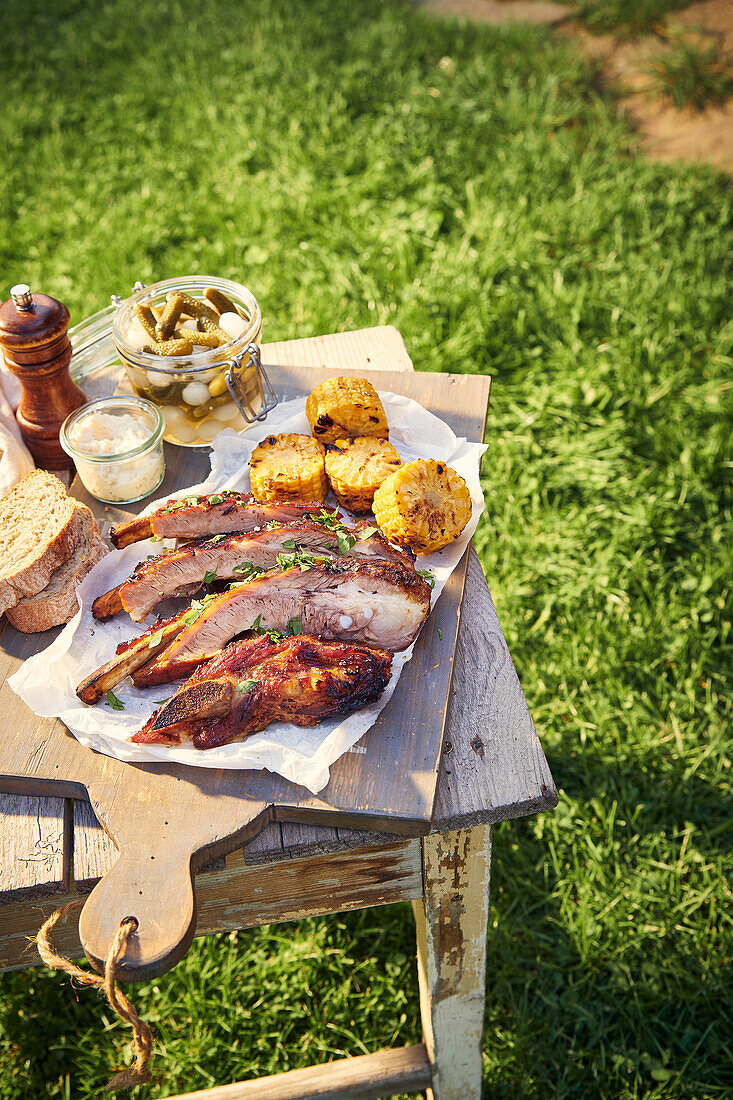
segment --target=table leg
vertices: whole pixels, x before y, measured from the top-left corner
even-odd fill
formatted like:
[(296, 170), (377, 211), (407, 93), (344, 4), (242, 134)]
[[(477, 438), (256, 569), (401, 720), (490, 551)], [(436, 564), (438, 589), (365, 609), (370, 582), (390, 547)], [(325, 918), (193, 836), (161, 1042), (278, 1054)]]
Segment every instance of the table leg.
[(423, 1034), (432, 1069), (432, 1091), (428, 1090), (428, 1100), (479, 1100), (481, 1095), (486, 956), (492, 831), (490, 826), (479, 826), (472, 829), (428, 836), (423, 839), (423, 899), (413, 902), (417, 927), (418, 969)]

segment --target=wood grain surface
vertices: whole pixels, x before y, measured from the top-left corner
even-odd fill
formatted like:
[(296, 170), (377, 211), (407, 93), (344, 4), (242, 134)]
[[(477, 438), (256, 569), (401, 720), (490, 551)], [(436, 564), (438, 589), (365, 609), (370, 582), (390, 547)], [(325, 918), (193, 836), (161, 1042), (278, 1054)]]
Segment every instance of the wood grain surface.
[(32, 796), (28, 799), (15, 795), (0, 794), (0, 819), (3, 825), (0, 835), (0, 894), (7, 903), (26, 897), (39, 897), (62, 893), (69, 888), (70, 852), (68, 848), (69, 828), (69, 808), (65, 800), (57, 797)]
[(481, 1095), (483, 1033), (485, 1012), (487, 941), (492, 834), (490, 826), (426, 837), (422, 843), (424, 895), (413, 903), (417, 931), (419, 988), (424, 1039), (433, 1073), (432, 1087), (427, 1091), (427, 1100), (463, 1100)]
[(60, 427), (69, 414), (86, 402), (85, 395), (72, 380), (69, 374), (72, 349), (67, 333), (70, 316), (67, 307), (55, 298), (36, 292), (32, 294), (32, 309), (20, 310), (11, 298), (0, 305), (0, 346), (6, 366), (20, 381), (22, 390), (16, 417), (24, 441), (38, 468), (63, 471), (73, 469), (74, 462), (64, 451), (59, 440)]
[(314, 1066), (277, 1075), (178, 1095), (170, 1100), (373, 1100), (398, 1094), (419, 1092), (428, 1087), (431, 1080), (431, 1069), (425, 1045), (420, 1044), (409, 1047), (383, 1050), (372, 1054), (333, 1061), (321, 1066)]
[[(396, 833), (425, 833), (430, 824), (467, 559), (467, 554), (444, 590), (407, 669), (394, 696), (367, 737), (366, 754), (347, 754), (334, 764), (330, 785), (317, 797), (269, 773), (212, 771), (173, 766), (123, 764), (85, 749), (57, 723), (37, 720), (7, 687), (5, 680), (20, 660), (44, 643), (41, 638), (21, 636), (6, 625), (0, 641), (5, 651), (0, 661), (1, 697), (12, 736), (0, 744), (0, 788), (15, 793), (45, 790), (54, 794), (82, 796), (87, 789), (94, 812), (120, 848), (120, 857), (89, 899), (81, 918), (81, 936), (91, 961), (98, 965), (121, 918), (133, 912), (141, 926), (130, 943), (122, 974), (131, 979), (144, 979), (165, 971), (183, 955), (195, 931), (195, 904), (190, 875), (207, 861), (249, 839), (270, 820), (365, 826)], [(374, 380), (380, 388), (412, 396), (449, 422), (458, 435), (482, 438), (489, 380), (470, 376), (419, 375), (401, 372), (382, 374)], [(205, 459), (192, 452), (170, 449), (165, 492), (199, 479)], [(269, 371), (279, 393), (308, 392), (320, 378), (340, 372), (277, 367)], [(122, 517), (121, 509), (105, 509), (104, 518), (115, 523)]]
[(355, 330), (262, 345), (261, 354), (263, 363), (269, 372), (271, 366), (314, 367), (330, 368), (339, 371), (367, 370), (385, 372), (412, 371), (413, 365), (399, 330), (392, 326), (380, 326), (367, 329)]
[[(334, 912), (340, 912), (420, 898), (422, 890), (421, 848), (419, 838), (403, 838), (387, 843), (357, 847), (347, 851), (329, 852), (262, 865), (248, 863), (241, 848), (227, 856), (225, 868), (214, 871), (203, 869), (196, 877), (197, 913), (196, 935), (229, 931)], [(37, 965), (40, 961), (33, 937), (46, 916), (63, 903), (79, 896), (79, 890), (49, 898), (22, 897), (1, 909), (0, 971)], [(53, 942), (65, 953), (75, 956), (82, 954), (76, 920), (72, 918), (54, 930)], [(115, 858), (110, 851), (110, 866)]]

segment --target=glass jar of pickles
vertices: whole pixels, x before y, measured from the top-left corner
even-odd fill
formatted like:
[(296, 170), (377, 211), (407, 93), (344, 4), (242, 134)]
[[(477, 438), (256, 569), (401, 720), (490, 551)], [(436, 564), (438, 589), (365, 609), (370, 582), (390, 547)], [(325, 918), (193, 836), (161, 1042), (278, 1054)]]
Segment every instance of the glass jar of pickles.
[(246, 287), (226, 279), (193, 276), (165, 280), (138, 290), (118, 307), (113, 320), (114, 343), (135, 394), (159, 406), (165, 419), (165, 440), (184, 446), (208, 446), (223, 428), (243, 429), (248, 424), (263, 417), (278, 402), (260, 361), (261, 315), (257, 301)]

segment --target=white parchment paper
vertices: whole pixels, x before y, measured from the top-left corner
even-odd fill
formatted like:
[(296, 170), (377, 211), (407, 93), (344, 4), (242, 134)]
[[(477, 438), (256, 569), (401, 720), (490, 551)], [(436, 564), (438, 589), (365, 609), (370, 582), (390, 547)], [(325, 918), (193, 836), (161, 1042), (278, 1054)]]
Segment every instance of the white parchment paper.
[[(207, 750), (198, 750), (187, 744), (175, 747), (131, 744), (128, 740), (148, 719), (155, 705), (173, 694), (176, 684), (137, 690), (128, 678), (114, 690), (125, 710), (113, 711), (105, 701), (92, 708), (80, 702), (74, 690), (82, 679), (111, 658), (118, 643), (144, 631), (146, 624), (133, 624), (124, 613), (107, 623), (96, 623), (91, 614), (92, 599), (127, 578), (138, 563), (151, 553), (161, 553), (161, 543), (145, 541), (111, 553), (93, 568), (78, 589), (80, 609), (54, 642), (44, 651), (27, 660), (9, 680), (10, 686), (39, 717), (59, 717), (82, 744), (115, 758), (128, 761), (177, 762), (192, 766), (234, 769), (268, 769), (317, 793), (328, 783), (330, 765), (359, 740), (372, 725), (394, 691), (402, 671), (412, 655), (413, 647), (394, 656), (391, 681), (380, 699), (371, 706), (346, 717), (323, 721), (311, 730), (277, 722), (242, 741)], [(420, 457), (446, 462), (462, 475), (471, 493), (473, 509), (470, 521), (459, 540), (437, 553), (419, 556), (416, 566), (434, 573), (433, 605), (473, 535), (484, 506), (479, 477), (479, 463), (486, 446), (457, 437), (445, 423), (411, 399), (389, 393), (380, 392), (390, 427), (390, 439), (405, 463)], [(201, 484), (179, 491), (178, 496), (216, 491), (226, 488), (249, 491), (249, 458), (264, 433), (291, 432), (310, 434), (303, 397), (278, 405), (261, 431), (240, 435), (228, 428), (213, 443), (210, 476)], [(166, 500), (157, 500), (144, 511), (153, 511)]]

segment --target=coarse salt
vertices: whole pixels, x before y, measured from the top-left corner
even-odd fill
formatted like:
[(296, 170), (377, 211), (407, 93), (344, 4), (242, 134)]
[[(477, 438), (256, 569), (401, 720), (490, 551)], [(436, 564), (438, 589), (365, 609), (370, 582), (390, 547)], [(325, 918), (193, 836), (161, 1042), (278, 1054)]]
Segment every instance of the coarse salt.
[[(75, 458), (77, 469), (84, 484), (90, 493), (99, 499), (111, 502), (131, 501), (145, 496), (156, 488), (162, 479), (164, 468), (164, 459), (160, 442), (149, 451), (126, 457), (128, 453), (146, 444), (151, 439), (151, 431), (136, 416), (129, 414), (114, 415), (102, 412), (94, 412), (83, 417), (70, 429), (69, 440), (80, 453)], [(85, 461), (83, 454), (97, 456), (97, 460)], [(107, 456), (111, 459), (106, 462), (98, 459)]]

